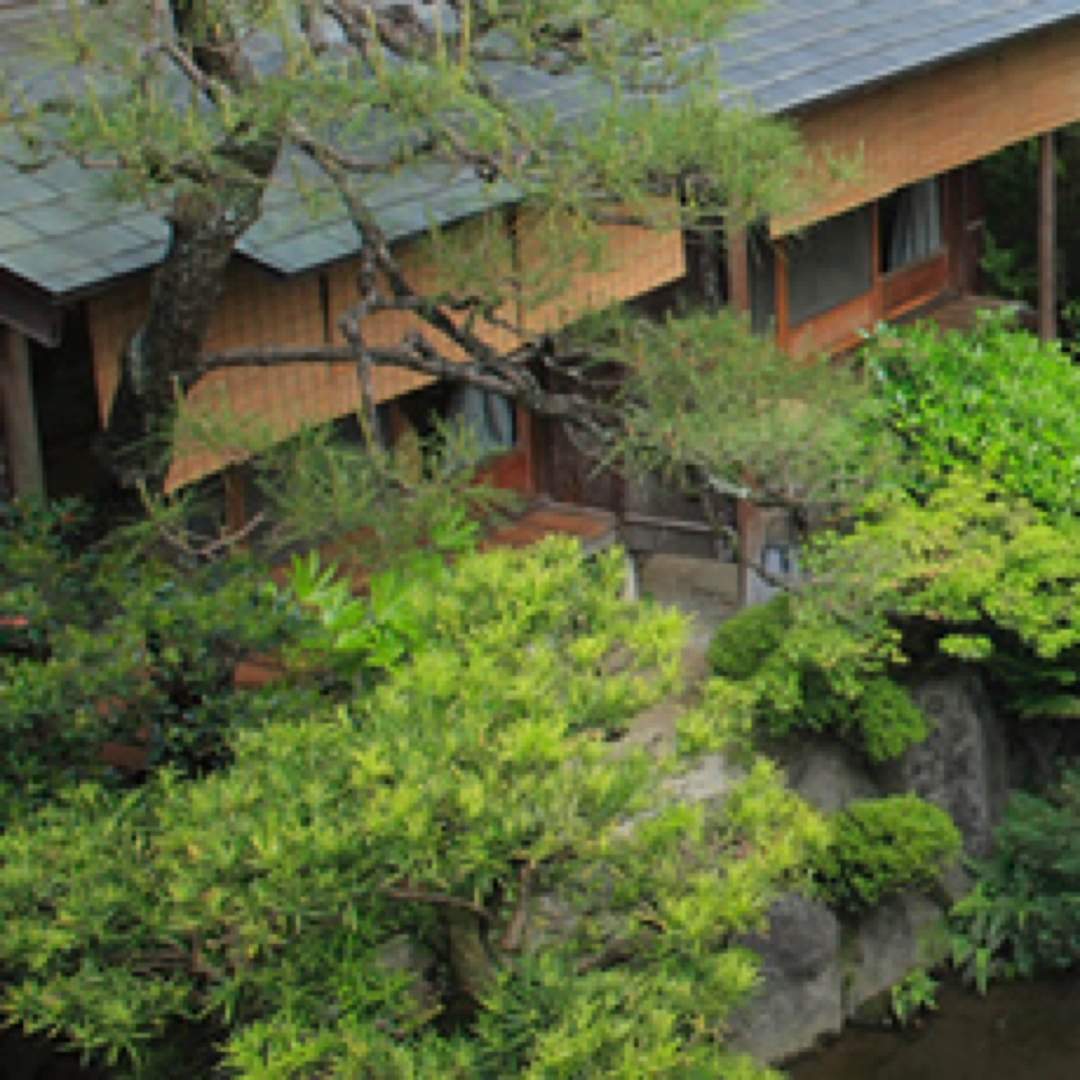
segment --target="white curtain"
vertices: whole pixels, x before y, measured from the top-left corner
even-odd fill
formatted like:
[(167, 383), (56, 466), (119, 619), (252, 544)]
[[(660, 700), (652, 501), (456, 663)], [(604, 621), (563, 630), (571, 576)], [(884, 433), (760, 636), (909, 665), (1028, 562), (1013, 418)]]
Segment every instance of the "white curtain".
[(510, 449), (514, 446), (516, 438), (514, 409), (512, 403), (504, 396), (469, 385), (463, 385), (456, 390), (450, 414), (456, 418), (461, 418), (474, 432), (483, 451), (492, 452)]
[(897, 209), (888, 252), (888, 270), (894, 270), (925, 259), (938, 251), (942, 244), (941, 213), (939, 187), (936, 179), (931, 178), (902, 189), (897, 196)]

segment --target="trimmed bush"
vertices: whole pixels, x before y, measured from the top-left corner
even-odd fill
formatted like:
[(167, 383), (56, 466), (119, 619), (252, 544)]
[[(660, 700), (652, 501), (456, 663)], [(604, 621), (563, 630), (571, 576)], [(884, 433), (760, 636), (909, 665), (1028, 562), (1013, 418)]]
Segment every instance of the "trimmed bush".
[(861, 672), (858, 678), (842, 680), (846, 672), (836, 658), (857, 639), (839, 624), (829, 625), (827, 635), (821, 625), (800, 621), (799, 597), (779, 596), (768, 603), (746, 609), (720, 626), (709, 648), (710, 667), (719, 676), (748, 688), (754, 697), (754, 715), (758, 730), (777, 737), (796, 731), (831, 732), (854, 743), (874, 762), (894, 757), (926, 737), (928, 730), (925, 716), (902, 686), (885, 674)]
[(961, 852), (961, 836), (948, 813), (912, 794), (856, 801), (832, 818), (830, 842), (813, 858), (813, 870), (820, 892), (830, 905), (842, 911), (857, 912), (876, 906), (889, 897), (906, 889), (929, 889), (939, 881), (949, 862)]
[(770, 655), (775, 652), (790, 624), (790, 602), (787, 596), (779, 595), (767, 603), (748, 607), (720, 625), (709, 647), (708, 658), (711, 669), (716, 674), (733, 680), (745, 680), (756, 674)]

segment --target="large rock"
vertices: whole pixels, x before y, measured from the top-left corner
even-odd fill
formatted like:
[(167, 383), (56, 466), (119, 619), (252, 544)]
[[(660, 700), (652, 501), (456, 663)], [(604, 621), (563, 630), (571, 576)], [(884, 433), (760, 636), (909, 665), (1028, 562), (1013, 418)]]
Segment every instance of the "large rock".
[(886, 992), (915, 968), (936, 962), (940, 957), (935, 941), (944, 915), (939, 906), (918, 893), (906, 893), (887, 901), (864, 916), (853, 930), (845, 948), (844, 1011), (849, 1016), (855, 1014), (860, 1006)]
[(911, 685), (912, 696), (931, 721), (930, 737), (882, 769), (882, 780), (892, 791), (911, 791), (949, 812), (963, 836), (965, 849), (970, 855), (982, 857), (991, 851), (994, 829), (1001, 819), (1007, 796), (1007, 755), (1002, 723), (979, 677), (969, 669), (960, 669), (923, 678)]
[(762, 983), (752, 999), (733, 1018), (732, 1048), (747, 1052), (765, 1061), (778, 1062), (813, 1046), (822, 1035), (838, 1033), (844, 1023), (843, 978), (840, 957), (840, 924), (831, 911), (824, 905), (794, 894), (784, 896), (771, 907), (768, 934), (747, 939), (745, 944), (761, 956)]
[(864, 759), (850, 747), (835, 740), (808, 736), (789, 743), (782, 756), (789, 787), (823, 814), (831, 814), (843, 809), (854, 800), (880, 797), (881, 789), (870, 777)]

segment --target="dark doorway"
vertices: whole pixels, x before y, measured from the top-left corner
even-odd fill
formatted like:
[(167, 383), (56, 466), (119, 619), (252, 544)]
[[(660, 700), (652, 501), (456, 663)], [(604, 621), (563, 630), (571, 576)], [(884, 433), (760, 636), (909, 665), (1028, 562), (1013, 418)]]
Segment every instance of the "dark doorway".
[(100, 428), (90, 340), (85, 308), (81, 305), (65, 311), (61, 343), (52, 349), (31, 341), (30, 353), (34, 392), (47, 495), (51, 497), (78, 495), (92, 497), (101, 493), (108, 483), (108, 474), (94, 448)]

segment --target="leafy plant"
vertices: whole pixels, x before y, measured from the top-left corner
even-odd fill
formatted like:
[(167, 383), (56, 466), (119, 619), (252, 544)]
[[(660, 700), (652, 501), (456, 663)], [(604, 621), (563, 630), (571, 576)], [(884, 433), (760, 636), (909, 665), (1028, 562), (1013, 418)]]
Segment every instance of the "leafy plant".
[(937, 990), (940, 983), (921, 967), (910, 972), (902, 979), (890, 988), (890, 1004), (893, 1016), (897, 1024), (902, 1027), (908, 1026), (919, 1014), (937, 1009)]
[(233, 693), (235, 662), (249, 654), (277, 647), (300, 617), (269, 585), (265, 569), (245, 558), (231, 557), (215, 564), (182, 568), (170, 563), (153, 544), (132, 545), (129, 533), (88, 543), (84, 533), (89, 514), (76, 504), (44, 505), (18, 504), (6, 511), (7, 528), (0, 531), (0, 609), (6, 622), (6, 648), (0, 656), (0, 798), (7, 814), (47, 796), (56, 787), (109, 773), (100, 753), (107, 740), (149, 746), (151, 762), (170, 761), (192, 774), (208, 770), (226, 760), (225, 733), (232, 724), (248, 723), (285, 702), (282, 688), (245, 698)]
[[(898, 755), (927, 735), (927, 720), (903, 687), (882, 671), (867, 670), (862, 678), (842, 680), (838, 645), (843, 645), (844, 627), (835, 623), (827, 630), (822, 620), (813, 617), (816, 609), (802, 597), (779, 597), (739, 613), (719, 627), (710, 646), (709, 657), (717, 676), (738, 682), (753, 695), (758, 729), (775, 737), (797, 731), (831, 732), (851, 741), (876, 762)], [(850, 633), (850, 647), (858, 647), (858, 637)]]
[(951, 917), (953, 963), (982, 992), (993, 977), (1024, 976), (1072, 967), (1080, 957), (1080, 772), (1067, 771), (1060, 783), (1043, 797), (1022, 792), (1014, 793), (997, 833), (994, 854), (979, 867), (977, 886), (954, 906)]
[(932, 323), (880, 330), (862, 354), (885, 410), (884, 421), (894, 429), (906, 447), (906, 486), (924, 497), (958, 472), (977, 471), (982, 481), (995, 486), (1002, 494), (1026, 499), (1053, 515), (1074, 513), (1080, 473), (1080, 431), (1075, 423), (1075, 402), (1080, 391), (1080, 371), (1057, 342), (1044, 343), (1028, 332), (1016, 328), (1013, 314), (984, 312), (972, 333), (944, 332)]
[(947, 812), (911, 794), (855, 801), (830, 819), (831, 836), (825, 847), (814, 855), (812, 862), (817, 887), (830, 904), (843, 911), (858, 912), (875, 907), (890, 896), (906, 889), (929, 889), (937, 883), (950, 862), (960, 854), (961, 836)]
[[(74, 788), (0, 835), (0, 960), (5, 1015), (29, 1030), (52, 1032), (99, 1058), (149, 1068), (153, 1049), (193, 1022), (214, 1031), (224, 1073), (244, 1077), (348, 1076), (498, 1078), (517, 1076), (675, 1077), (702, 1074), (760, 1078), (765, 1072), (724, 1047), (726, 1019), (755, 983), (755, 960), (733, 940), (761, 924), (775, 891), (802, 877), (805, 848), (822, 834), (816, 815), (784, 788), (775, 766), (757, 761), (718, 805), (680, 803), (665, 785), (698, 762), (698, 749), (660, 758), (608, 743), (638, 712), (676, 686), (683, 621), (676, 613), (623, 601), (618, 553), (590, 561), (569, 541), (550, 541), (530, 550), (464, 555), (415, 600), (416, 637), (376, 681), (333, 712), (292, 714), (228, 732), (231, 766), (189, 781), (166, 769), (126, 795), (89, 785)], [(705, 704), (695, 719), (696, 746), (722, 739), (726, 720)]]

